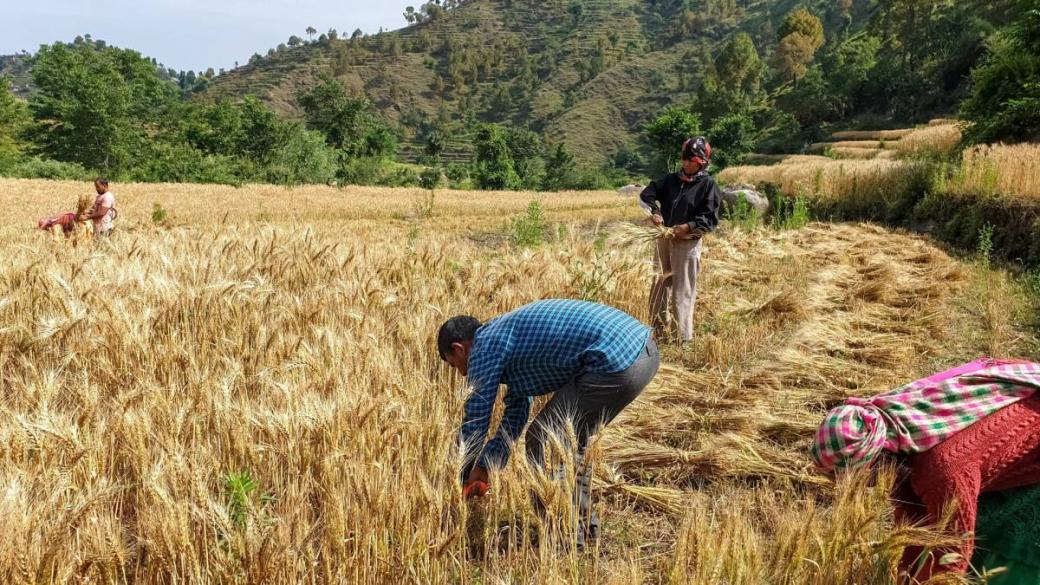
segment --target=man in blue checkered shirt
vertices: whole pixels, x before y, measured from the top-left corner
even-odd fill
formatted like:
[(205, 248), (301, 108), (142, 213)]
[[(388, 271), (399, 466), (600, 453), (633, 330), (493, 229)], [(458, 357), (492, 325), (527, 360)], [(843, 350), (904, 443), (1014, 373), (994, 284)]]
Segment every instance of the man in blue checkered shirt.
[[(630, 315), (606, 305), (572, 300), (545, 300), (534, 302), (483, 324), (473, 317), (461, 316), (447, 320), (438, 333), (438, 349), (442, 358), (466, 377), (473, 390), (467, 401), (459, 439), (465, 450), (466, 469), (464, 473), (466, 483), (488, 482), (488, 469), (501, 467), (508, 459), (512, 446), (526, 426), (533, 397), (554, 394), (527, 431), (525, 441), (528, 462), (539, 468), (544, 468), (544, 445), (548, 433), (572, 423), (578, 441), (577, 454), (581, 463), (589, 438), (633, 401), (652, 380), (659, 366), (659, 353), (648, 328)], [(591, 467), (581, 464), (576, 498), (583, 529), (577, 531), (579, 546), (598, 535), (598, 522), (591, 510)], [(501, 385), (507, 385), (503, 416), (494, 437), (487, 441), (493, 408)]]

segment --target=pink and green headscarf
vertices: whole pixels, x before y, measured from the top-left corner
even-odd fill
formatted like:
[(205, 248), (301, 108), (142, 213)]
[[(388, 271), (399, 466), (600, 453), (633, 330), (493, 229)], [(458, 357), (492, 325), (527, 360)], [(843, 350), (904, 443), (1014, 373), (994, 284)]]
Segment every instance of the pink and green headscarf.
[(868, 399), (851, 398), (829, 412), (817, 432), (811, 454), (819, 467), (826, 471), (853, 469), (869, 465), (883, 452), (902, 453), (924, 452), (988, 415), (1032, 395), (1040, 386), (1040, 364), (1020, 361), (1005, 361), (983, 358)]

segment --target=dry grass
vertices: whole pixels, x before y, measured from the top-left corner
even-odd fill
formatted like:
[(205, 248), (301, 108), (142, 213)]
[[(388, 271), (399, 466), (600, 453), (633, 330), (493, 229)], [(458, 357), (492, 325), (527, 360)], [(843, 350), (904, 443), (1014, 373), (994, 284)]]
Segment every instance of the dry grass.
[(877, 158), (881, 153), (891, 152), (877, 148), (864, 148), (832, 147), (828, 152), (831, 157), (838, 159), (844, 159), (867, 160)]
[(933, 121), (929, 126), (915, 130), (894, 144), (893, 147), (905, 156), (944, 156), (953, 152), (958, 146), (962, 138), (961, 126), (957, 123), (938, 123), (941, 121)]
[(876, 140), (862, 140), (858, 141), (854, 140), (852, 141), (842, 141), (827, 143), (831, 148), (860, 149), (880, 150), (885, 148), (885, 142)]
[(954, 192), (987, 195), (1008, 195), (1033, 198), (1040, 197), (1040, 144), (1001, 145), (981, 146), (964, 151), (962, 165), (950, 185)]
[(878, 193), (898, 194), (906, 188), (906, 176), (915, 170), (913, 163), (897, 160), (837, 160), (824, 157), (795, 159), (772, 166), (740, 166), (727, 168), (719, 175), (721, 180), (730, 183), (771, 183), (777, 185), (782, 193), (792, 196), (803, 195), (818, 199), (835, 199), (874, 196)]
[(901, 139), (911, 133), (914, 129), (898, 129), (894, 130), (864, 131), (844, 131), (833, 133), (830, 138), (834, 141), (896, 141)]
[[(346, 222), (370, 223), (375, 220), (403, 225), (416, 220), (417, 210), (428, 191), (420, 189), (400, 189), (357, 187), (336, 188), (321, 186), (286, 188), (270, 185), (250, 185), (242, 187), (177, 184), (113, 184), (122, 227), (149, 222), (153, 203), (158, 203), (168, 210), (171, 225), (272, 223), (291, 224), (342, 225)], [(472, 192), (437, 190), (435, 200), (439, 230), (454, 231), (473, 228), (500, 228), (503, 221), (523, 210), (535, 195), (529, 193), (491, 192), (485, 197), (474, 197)], [(39, 216), (70, 210), (79, 193), (93, 193), (93, 187), (84, 183), (0, 179), (5, 201), (11, 206), (8, 223), (0, 229), (34, 224)], [(597, 192), (570, 192), (537, 195), (545, 211), (565, 220), (593, 217), (609, 220), (634, 217), (631, 202), (618, 196), (614, 191)]]
[[(542, 249), (524, 251), (476, 242), (471, 233), (500, 226), (524, 207), (531, 195), (438, 194), (431, 215), (407, 219), (418, 191), (118, 186), (121, 231), (114, 239), (72, 249), (29, 228), (40, 206), (61, 206), (80, 185), (0, 180), (4, 200), (18, 217), (0, 229), (0, 246), (9, 253), (0, 269), (0, 583), (786, 583), (888, 583), (901, 546), (934, 538), (924, 531), (892, 530), (884, 483), (871, 489), (858, 479), (835, 488), (812, 472), (805, 448), (824, 409), (847, 395), (876, 392), (992, 348), (1019, 355), (1027, 342), (1015, 322), (990, 323), (974, 288), (993, 279), (966, 269), (924, 240), (866, 225), (814, 225), (791, 233), (722, 231), (707, 240), (698, 341), (688, 354), (669, 349), (659, 378), (593, 447), (606, 529), (601, 549), (582, 555), (569, 546), (565, 522), (541, 524), (528, 507), (528, 487), (539, 489), (562, 518), (573, 513), (559, 484), (533, 477), (516, 458), (494, 481), (493, 495), (473, 511), (460, 502), (454, 439), (464, 394), (432, 349), (439, 322), (457, 311), (488, 317), (538, 298), (581, 294), (576, 271), (593, 264), (608, 269), (597, 298), (646, 319), (645, 298), (652, 276), (648, 246), (631, 240), (598, 247), (589, 233), (593, 220), (640, 216), (637, 208), (611, 194), (574, 194), (542, 199), (550, 220), (566, 223)], [(175, 227), (152, 227), (144, 217), (154, 200), (167, 207)], [(1019, 304), (1010, 287), (987, 287), (987, 307)]]

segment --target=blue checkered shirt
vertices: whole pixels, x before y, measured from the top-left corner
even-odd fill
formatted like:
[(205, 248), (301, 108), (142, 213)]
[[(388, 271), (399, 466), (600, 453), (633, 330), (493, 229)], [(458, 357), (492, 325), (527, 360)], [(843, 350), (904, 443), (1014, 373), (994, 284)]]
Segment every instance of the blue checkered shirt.
[[(532, 303), (492, 320), (477, 330), (469, 357), (467, 379), (473, 390), (465, 404), (460, 440), (466, 450), (467, 462), (476, 460), (483, 468), (502, 466), (508, 458), (511, 446), (526, 426), (533, 397), (554, 392), (584, 373), (610, 374), (623, 371), (633, 364), (649, 339), (650, 330), (633, 317), (619, 310), (600, 304), (571, 300), (545, 300)], [(490, 420), (500, 384), (505, 384), (508, 389), (504, 399), (504, 414), (495, 437), (485, 444), (489, 430)]]

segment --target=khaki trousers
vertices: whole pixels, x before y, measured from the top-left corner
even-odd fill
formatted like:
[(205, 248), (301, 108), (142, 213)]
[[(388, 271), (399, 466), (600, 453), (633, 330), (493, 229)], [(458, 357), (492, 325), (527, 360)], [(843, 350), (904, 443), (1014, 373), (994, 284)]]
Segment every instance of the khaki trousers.
[[(700, 270), (702, 244), (701, 240), (665, 239), (659, 239), (655, 256), (661, 272), (653, 286), (650, 297), (650, 316), (654, 329), (662, 339), (678, 338), (683, 342), (692, 340), (694, 336), (694, 314), (697, 295), (697, 281)], [(669, 296), (671, 297), (672, 313), (672, 328), (668, 326), (668, 312)]]

